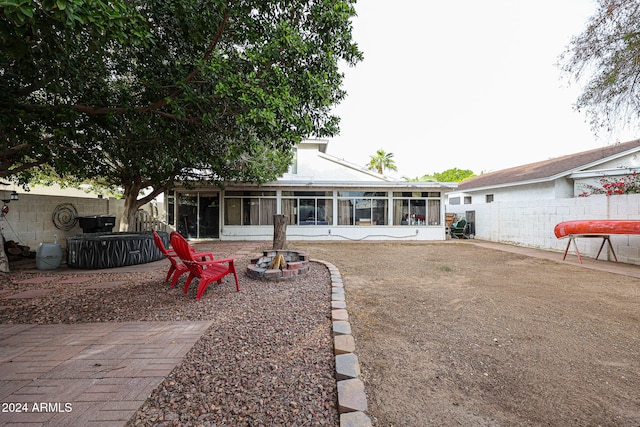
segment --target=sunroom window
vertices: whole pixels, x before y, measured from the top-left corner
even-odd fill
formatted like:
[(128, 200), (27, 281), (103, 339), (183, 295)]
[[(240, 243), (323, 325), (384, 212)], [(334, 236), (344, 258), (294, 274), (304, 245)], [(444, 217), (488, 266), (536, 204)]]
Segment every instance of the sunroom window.
[(229, 191), (225, 192), (224, 225), (273, 225), (273, 217), (276, 212), (276, 195), (275, 191)]
[(393, 197), (393, 225), (415, 225), (419, 226), (432, 225), (440, 225), (441, 221), (441, 213), (440, 192), (394, 192)]
[(388, 225), (388, 196), (386, 192), (368, 192), (351, 191), (347, 192), (338, 192), (338, 225)]
[(332, 192), (316, 191), (284, 191), (282, 194), (282, 204), (281, 208), (282, 214), (289, 216), (289, 224), (294, 225), (333, 225), (333, 205)]

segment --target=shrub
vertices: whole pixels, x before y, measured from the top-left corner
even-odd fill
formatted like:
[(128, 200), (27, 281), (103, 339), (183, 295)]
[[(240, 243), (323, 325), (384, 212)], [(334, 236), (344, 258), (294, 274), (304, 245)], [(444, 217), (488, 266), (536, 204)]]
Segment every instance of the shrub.
[(605, 194), (608, 196), (622, 194), (627, 194), (640, 193), (640, 176), (637, 172), (632, 174), (616, 177), (601, 177), (599, 180), (600, 185), (583, 185), (588, 190), (578, 195), (580, 197), (586, 197), (593, 194)]

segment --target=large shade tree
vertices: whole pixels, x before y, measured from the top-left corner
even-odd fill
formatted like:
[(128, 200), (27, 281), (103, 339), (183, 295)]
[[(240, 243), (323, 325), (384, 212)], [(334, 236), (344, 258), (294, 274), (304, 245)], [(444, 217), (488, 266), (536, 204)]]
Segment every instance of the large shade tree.
[[(321, 0), (297, 2), (285, 1), (181, 1), (141, 0), (126, 3), (133, 7), (123, 25), (134, 30), (135, 37), (106, 39), (89, 24), (73, 26), (67, 37), (82, 35), (83, 42), (69, 40), (66, 55), (78, 67), (70, 77), (51, 71), (36, 90), (29, 90), (29, 81), (12, 82), (11, 95), (0, 107), (21, 117), (33, 111), (23, 127), (31, 132), (29, 140), (60, 179), (79, 181), (91, 179), (94, 183), (123, 191), (127, 216), (121, 221), (125, 230), (137, 208), (178, 180), (192, 183), (196, 179), (212, 181), (241, 180), (260, 182), (276, 178), (288, 165), (291, 146), (308, 135), (329, 136), (338, 131), (338, 118), (331, 114), (332, 107), (345, 97), (339, 63), (355, 64), (362, 57), (351, 37), (351, 18), (355, 15), (354, 1)], [(50, 12), (43, 4), (18, 17), (2, 16), (10, 39), (29, 25), (40, 27)], [(36, 33), (26, 47), (60, 45), (53, 35), (62, 29)], [(60, 57), (46, 53), (31, 57), (31, 66), (49, 70), (57, 67)], [(8, 61), (0, 72), (20, 75), (29, 62)], [(22, 157), (21, 163), (38, 162), (35, 148)], [(2, 130), (9, 135), (18, 118), (2, 122)], [(104, 45), (90, 50), (96, 33)], [(27, 132), (13, 136), (13, 145), (26, 138)], [(104, 2), (73, 0), (82, 5)], [(141, 198), (140, 190), (147, 187), (152, 190)]]
[(44, 0), (40, 2), (25, 0), (0, 0), (0, 177), (5, 178), (50, 161), (61, 149), (77, 145), (88, 137), (83, 129), (86, 123), (77, 103), (81, 98), (98, 100), (99, 94), (90, 92), (109, 77), (104, 52), (113, 51), (119, 46), (146, 42), (148, 38), (146, 30), (148, 25), (142, 16), (125, 1), (57, 0)]
[(584, 89), (576, 104), (576, 109), (585, 111), (589, 118), (594, 131), (627, 127), (638, 130), (640, 110), (640, 3), (636, 0), (599, 0), (595, 14), (588, 20), (586, 29), (579, 35), (574, 37), (561, 57), (560, 65), (565, 72), (577, 81), (584, 84)]
[[(84, 91), (91, 82), (104, 81), (108, 76), (101, 65), (102, 52), (117, 45), (144, 43), (148, 40), (147, 23), (139, 13), (124, 0), (101, 1), (81, 0), (43, 0), (39, 2), (28, 0), (0, 0), (0, 178), (11, 178), (54, 160), (57, 154), (81, 143), (88, 137), (85, 127), (86, 118), (73, 108), (74, 94)], [(0, 249), (0, 271), (9, 272), (5, 252)]]

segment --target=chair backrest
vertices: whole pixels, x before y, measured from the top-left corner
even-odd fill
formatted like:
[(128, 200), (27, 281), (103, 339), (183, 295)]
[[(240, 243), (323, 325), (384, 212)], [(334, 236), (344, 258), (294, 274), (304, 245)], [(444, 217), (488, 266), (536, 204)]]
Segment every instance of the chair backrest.
[(169, 257), (169, 254), (163, 243), (161, 238), (155, 230), (156, 229), (152, 229), (153, 238), (155, 243), (158, 248), (165, 256)]
[(464, 228), (466, 224), (466, 220), (465, 219), (461, 219), (455, 224), (455, 228)]
[(202, 276), (202, 268), (196, 261), (191, 251), (190, 246), (184, 237), (179, 233), (175, 231), (171, 233), (170, 238), (171, 245), (182, 262), (189, 268), (190, 272), (198, 278)]

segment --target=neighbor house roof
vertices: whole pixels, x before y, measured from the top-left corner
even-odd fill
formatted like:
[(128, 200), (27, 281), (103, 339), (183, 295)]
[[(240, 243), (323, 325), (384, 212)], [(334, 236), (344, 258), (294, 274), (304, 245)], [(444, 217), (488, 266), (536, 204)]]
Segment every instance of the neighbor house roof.
[(537, 182), (550, 180), (570, 174), (575, 171), (601, 163), (607, 160), (627, 154), (628, 151), (640, 151), (640, 139), (623, 143), (619, 143), (560, 157), (480, 175), (461, 182), (455, 191), (465, 191), (488, 187), (493, 187), (530, 182)]

